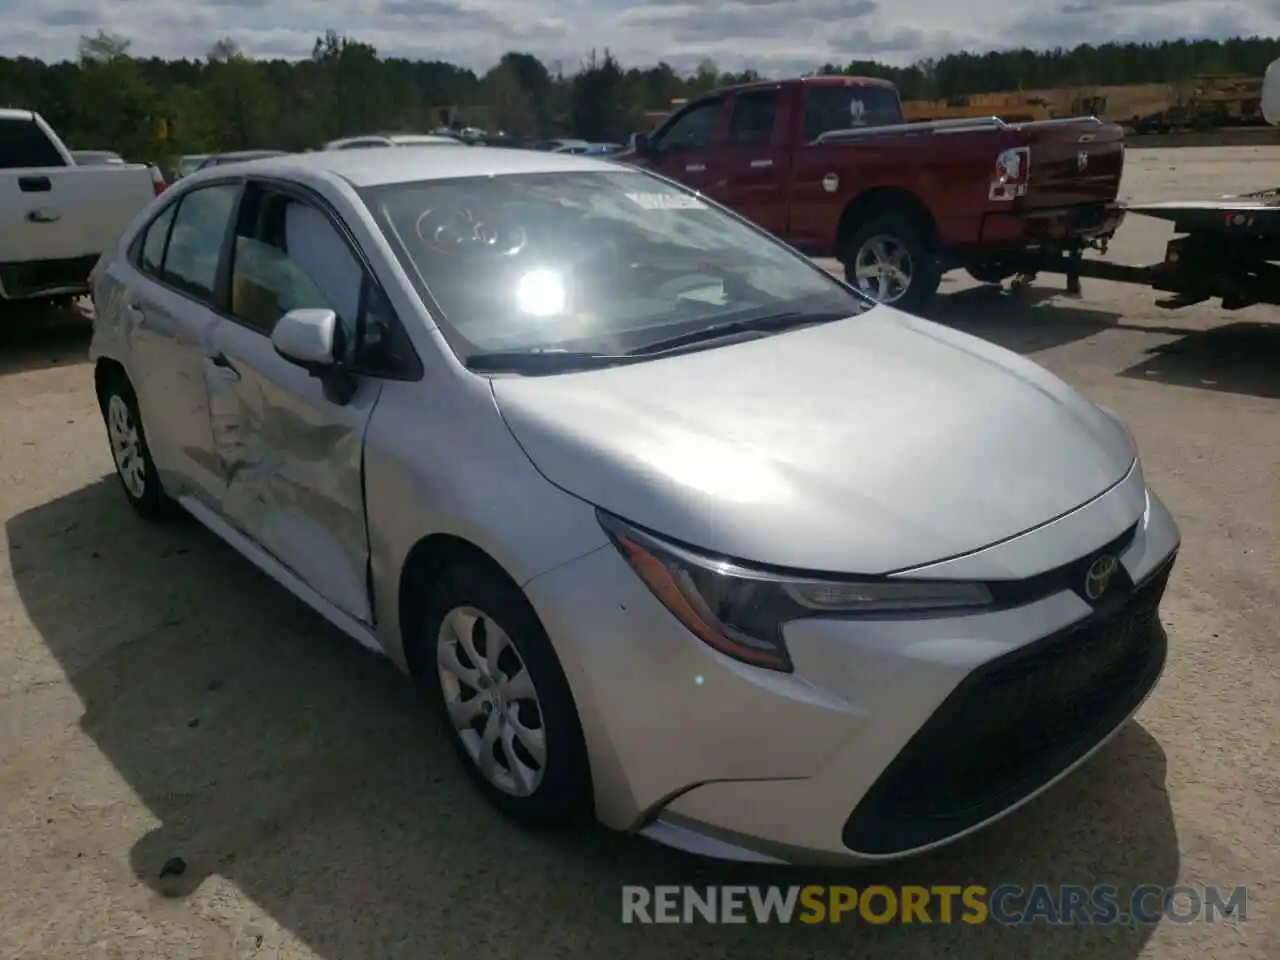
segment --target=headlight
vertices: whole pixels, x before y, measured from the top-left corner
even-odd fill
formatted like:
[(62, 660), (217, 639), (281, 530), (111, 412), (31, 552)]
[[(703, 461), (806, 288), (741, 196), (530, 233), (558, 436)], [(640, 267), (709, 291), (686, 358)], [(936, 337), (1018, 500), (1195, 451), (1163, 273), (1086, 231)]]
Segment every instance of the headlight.
[(782, 634), (783, 625), (793, 620), (820, 615), (841, 616), (974, 609), (992, 604), (992, 594), (980, 583), (874, 578), (808, 578), (751, 569), (666, 542), (603, 511), (596, 511), (602, 527), (635, 572), (660, 601), (694, 635), (721, 653), (749, 664), (785, 672), (793, 670)]

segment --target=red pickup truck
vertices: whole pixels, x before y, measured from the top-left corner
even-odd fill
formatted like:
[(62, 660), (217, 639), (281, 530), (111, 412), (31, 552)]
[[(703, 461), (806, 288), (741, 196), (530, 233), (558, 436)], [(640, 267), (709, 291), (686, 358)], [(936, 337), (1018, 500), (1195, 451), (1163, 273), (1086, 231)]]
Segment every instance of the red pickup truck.
[(1074, 251), (1113, 234), (1124, 214), (1116, 199), (1124, 162), (1123, 130), (1092, 117), (1013, 124), (990, 118), (904, 124), (899, 94), (893, 84), (875, 79), (825, 76), (756, 83), (719, 90), (688, 103), (648, 136), (636, 135), (631, 149), (615, 158), (678, 180), (731, 209), (809, 255), (839, 257), (849, 283), (877, 301), (917, 310), (934, 297), (944, 271), (964, 267), (981, 282), (999, 282), (1017, 271), (1001, 257), (1033, 250)]

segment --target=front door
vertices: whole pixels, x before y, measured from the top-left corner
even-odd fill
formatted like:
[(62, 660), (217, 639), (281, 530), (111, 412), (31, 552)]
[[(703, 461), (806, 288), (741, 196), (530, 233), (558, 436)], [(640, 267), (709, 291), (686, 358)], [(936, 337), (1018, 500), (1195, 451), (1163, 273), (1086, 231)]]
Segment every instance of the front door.
[(725, 102), (721, 97), (692, 104), (673, 117), (671, 121), (656, 133), (653, 142), (654, 154), (643, 164), (653, 171), (683, 184), (696, 191), (704, 191), (716, 175), (713, 158), (715, 138), (724, 112)]
[(327, 213), (308, 200), (270, 186), (251, 182), (246, 188), (236, 225), (230, 280), (230, 318), (218, 321), (207, 341), (205, 367), (214, 437), (225, 477), (224, 514), (228, 520), (337, 608), (365, 623), (373, 622), (368, 587), (369, 553), (363, 487), (364, 435), (381, 391), (381, 380), (358, 376), (355, 393), (345, 404), (332, 398), (322, 381), (277, 355), (269, 336), (277, 320), (288, 310), (308, 307), (331, 308), (338, 315), (346, 349), (356, 342), (357, 322), (371, 288), (360, 262)]

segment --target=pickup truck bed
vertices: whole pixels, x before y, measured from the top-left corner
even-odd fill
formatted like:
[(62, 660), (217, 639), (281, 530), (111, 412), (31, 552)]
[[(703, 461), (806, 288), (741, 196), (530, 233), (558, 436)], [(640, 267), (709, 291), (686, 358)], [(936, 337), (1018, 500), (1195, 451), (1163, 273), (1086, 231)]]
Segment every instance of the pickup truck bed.
[(686, 183), (808, 254), (841, 258), (848, 281), (873, 298), (914, 310), (933, 297), (943, 271), (962, 266), (983, 280), (1012, 276), (1007, 254), (1045, 248), (1079, 248), (1113, 234), (1124, 214), (1116, 201), (1124, 160), (1123, 130), (1092, 117), (1016, 124), (993, 118), (904, 124), (897, 90), (885, 81), (845, 77), (811, 77), (741, 86), (712, 93), (685, 106), (649, 137), (637, 137), (632, 151), (617, 157)]
[(77, 166), (65, 146), (39, 116), (29, 111), (5, 110), (0, 111), (0, 248), (0, 300), (68, 297), (87, 293), (89, 275), (99, 257), (164, 185), (155, 183), (150, 167), (140, 164)]

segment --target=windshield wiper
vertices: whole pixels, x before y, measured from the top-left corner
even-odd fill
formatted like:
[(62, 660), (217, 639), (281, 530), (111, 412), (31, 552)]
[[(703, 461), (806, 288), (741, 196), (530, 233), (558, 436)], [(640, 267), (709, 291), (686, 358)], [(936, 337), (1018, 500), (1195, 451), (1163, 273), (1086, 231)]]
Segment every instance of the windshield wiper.
[(476, 353), (468, 357), (464, 364), (470, 371), (482, 373), (494, 372), (543, 373), (597, 368), (628, 362), (633, 358), (627, 356), (575, 351), (535, 349), (527, 351), (499, 351)]
[(682, 347), (749, 333), (769, 333), (843, 319), (851, 314), (840, 312), (815, 312), (789, 311), (765, 316), (733, 319), (699, 329), (655, 340), (628, 352), (628, 356), (641, 356), (673, 350)]

